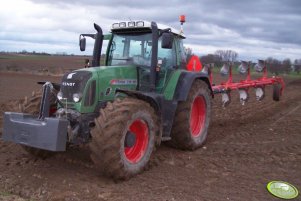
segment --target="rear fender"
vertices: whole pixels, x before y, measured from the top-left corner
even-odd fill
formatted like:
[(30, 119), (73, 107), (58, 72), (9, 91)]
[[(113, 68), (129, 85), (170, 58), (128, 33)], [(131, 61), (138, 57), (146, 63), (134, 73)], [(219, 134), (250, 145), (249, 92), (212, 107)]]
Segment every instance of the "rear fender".
[(214, 96), (213, 91), (207, 74), (203, 73), (188, 72), (187, 70), (187, 72), (183, 72), (179, 78), (174, 96), (174, 100), (179, 101), (186, 101), (187, 97), (194, 80), (198, 79), (204, 81), (207, 85), (211, 93), (212, 99)]
[(162, 98), (160, 95), (152, 92), (147, 92), (135, 91), (131, 90), (117, 89), (116, 92), (117, 94), (118, 92), (121, 93), (128, 95), (126, 96), (132, 97), (148, 102), (156, 111), (160, 110), (160, 102)]

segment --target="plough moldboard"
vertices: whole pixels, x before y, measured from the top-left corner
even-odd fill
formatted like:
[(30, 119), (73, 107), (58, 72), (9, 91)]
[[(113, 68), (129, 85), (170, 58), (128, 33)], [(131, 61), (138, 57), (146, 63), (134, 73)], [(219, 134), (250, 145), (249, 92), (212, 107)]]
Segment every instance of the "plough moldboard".
[(239, 94), (239, 98), (242, 105), (243, 105), (247, 102), (249, 98), (249, 94), (248, 92), (251, 87), (255, 89), (256, 100), (261, 101), (265, 96), (265, 86), (269, 85), (273, 85), (273, 100), (278, 102), (282, 94), (285, 86), (284, 82), (282, 78), (277, 76), (268, 77), (267, 64), (264, 60), (258, 60), (258, 63), (254, 67), (257, 72), (261, 72), (263, 73), (261, 77), (257, 79), (251, 79), (251, 62), (242, 61), (238, 68), (239, 74), (245, 74), (246, 78), (238, 82), (234, 82), (232, 73), (233, 63), (228, 62), (223, 65), (220, 71), (222, 76), (228, 76), (227, 81), (223, 82), (218, 85), (213, 84), (213, 79), (212, 72), (213, 64), (206, 64), (202, 70), (204, 72), (208, 74), (211, 82), (212, 88), (214, 94), (222, 94), (222, 103), (223, 107), (228, 106), (231, 101), (231, 97), (230, 92), (234, 90), (238, 90)]

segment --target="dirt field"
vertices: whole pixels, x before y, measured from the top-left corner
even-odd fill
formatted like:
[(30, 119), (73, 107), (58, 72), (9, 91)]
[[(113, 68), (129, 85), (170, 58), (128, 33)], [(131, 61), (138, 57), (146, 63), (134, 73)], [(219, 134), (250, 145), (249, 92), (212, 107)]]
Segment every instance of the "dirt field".
[(92, 61), (90, 57), (84, 56), (72, 56), (44, 55), (22, 54), (15, 54), (9, 53), (11, 54), (0, 53), (0, 72), (5, 72), (9, 71), (14, 72), (33, 74), (48, 75), (60, 75), (66, 72), (68, 72), (72, 69), (76, 69), (83, 68), (85, 59), (89, 59)]
[[(34, 159), (27, 154), (17, 145), (0, 141), (0, 200), (139, 200), (207, 200), (211, 201), (230, 200), (242, 201), (247, 200), (280, 200), (267, 193), (266, 184), (272, 180), (282, 180), (292, 183), (301, 191), (301, 80), (292, 80), (286, 79), (287, 86), (283, 97), (280, 102), (273, 102), (270, 87), (265, 98), (262, 102), (256, 102), (253, 92), (247, 105), (241, 106), (238, 101), (237, 93), (233, 93), (232, 105), (225, 109), (221, 108), (220, 97), (216, 96), (213, 102), (213, 114), (207, 142), (204, 147), (193, 152), (180, 151), (163, 145), (154, 153), (150, 163), (150, 168), (143, 173), (128, 181), (116, 183), (109, 179), (99, 174), (89, 157), (89, 148), (74, 149), (45, 160)], [(12, 101), (23, 97), (39, 87), (33, 84), (35, 81), (49, 79), (53, 81), (59, 81), (59, 77), (55, 77), (0, 73), (0, 112), (8, 111), (16, 102)], [(295, 200), (301, 200), (300, 196)]]

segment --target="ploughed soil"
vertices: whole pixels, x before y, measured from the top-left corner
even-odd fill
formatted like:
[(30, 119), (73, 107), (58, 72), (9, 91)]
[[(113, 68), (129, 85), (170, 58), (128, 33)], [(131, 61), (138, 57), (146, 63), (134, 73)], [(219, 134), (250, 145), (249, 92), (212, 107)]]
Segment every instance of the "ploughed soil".
[(9, 71), (12, 72), (32, 74), (47, 75), (55, 75), (59, 74), (61, 75), (72, 70), (84, 67), (85, 63), (85, 59), (90, 59), (91, 62), (91, 57), (87, 56), (73, 56), (67, 55), (63, 56), (55, 55), (46, 55), (24, 54), (0, 53), (0, 72), (5, 72)]
[[(272, 101), (272, 87), (266, 87), (266, 98), (262, 101), (257, 103), (252, 89), (250, 93), (251, 97), (247, 104), (243, 106), (238, 101), (237, 91), (232, 93), (232, 104), (223, 110), (219, 94), (214, 98), (211, 123), (206, 144), (201, 148), (192, 152), (174, 149), (162, 144), (152, 156), (149, 168), (139, 175), (127, 181), (116, 182), (100, 174), (89, 157), (89, 149), (85, 146), (73, 149), (44, 160), (31, 157), (18, 145), (0, 140), (0, 200), (156, 200), (238, 200), (279, 200), (267, 192), (266, 187), (267, 183), (272, 180), (282, 180), (292, 183), (301, 191), (301, 79), (286, 79), (286, 88), (280, 102)], [(59, 81), (60, 77), (39, 76), (20, 74), (0, 73), (0, 112), (12, 110), (22, 97), (40, 88), (34, 82), (41, 80)], [(296, 200), (301, 200), (300, 195)]]

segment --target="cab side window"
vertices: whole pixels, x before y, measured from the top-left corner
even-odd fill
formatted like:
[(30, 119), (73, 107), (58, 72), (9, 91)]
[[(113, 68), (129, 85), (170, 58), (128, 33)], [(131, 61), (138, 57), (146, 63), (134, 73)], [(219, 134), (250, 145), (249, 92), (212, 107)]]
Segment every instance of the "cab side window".
[(158, 63), (160, 59), (162, 62), (161, 67), (164, 68), (172, 68), (176, 66), (176, 56), (175, 45), (173, 45), (172, 49), (165, 49), (161, 47), (162, 40), (163, 39), (159, 38), (158, 45)]
[(187, 62), (186, 59), (187, 57), (184, 45), (183, 44), (183, 40), (181, 39), (179, 39), (177, 40), (178, 44), (178, 55), (180, 56), (179, 61), (178, 61), (181, 67), (186, 66)]

